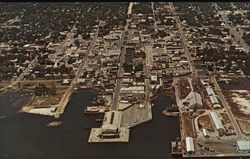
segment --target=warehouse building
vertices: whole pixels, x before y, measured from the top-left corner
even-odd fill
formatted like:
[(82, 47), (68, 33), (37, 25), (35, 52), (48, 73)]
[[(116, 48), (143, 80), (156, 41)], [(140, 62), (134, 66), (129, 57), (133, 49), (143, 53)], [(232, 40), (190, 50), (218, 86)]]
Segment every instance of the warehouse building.
[(237, 140), (237, 148), (238, 152), (243, 153), (250, 153), (250, 141), (243, 140), (239, 140), (238, 142)]
[(213, 96), (209, 96), (210, 100), (213, 105), (215, 104), (219, 104), (219, 102), (217, 98), (218, 97)]
[(205, 88), (208, 95), (209, 96), (215, 96), (215, 94), (211, 86), (206, 86)]
[(186, 151), (191, 154), (195, 152), (194, 146), (194, 142), (192, 137), (186, 137), (185, 142), (186, 140)]
[(202, 108), (203, 106), (202, 99), (200, 94), (196, 92), (190, 92), (187, 97), (187, 101), (185, 101), (189, 103), (189, 107), (192, 109), (198, 108)]
[(209, 96), (211, 102), (213, 106), (213, 108), (221, 108), (221, 106), (216, 96)]
[(217, 113), (215, 112), (210, 112), (210, 117), (211, 117), (216, 128), (219, 133), (221, 133), (225, 132), (225, 128), (224, 127), (221, 120), (219, 118)]

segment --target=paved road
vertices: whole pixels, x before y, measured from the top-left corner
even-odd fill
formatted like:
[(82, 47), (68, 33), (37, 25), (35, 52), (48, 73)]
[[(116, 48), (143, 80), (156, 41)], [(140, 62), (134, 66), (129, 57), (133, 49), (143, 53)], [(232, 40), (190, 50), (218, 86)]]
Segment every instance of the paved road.
[(70, 38), (71, 43), (73, 39), (73, 38), (72, 34), (74, 30), (76, 27), (76, 26), (77, 20), (75, 23), (68, 34), (67, 35), (66, 37), (60, 45), (56, 50), (54, 54), (50, 55), (50, 58), (54, 59), (57, 63), (61, 58), (64, 58), (62, 57), (58, 58), (58, 55), (61, 53), (65, 52), (66, 48), (65, 43), (66, 45), (66, 43)]
[(177, 16), (174, 6), (172, 2), (169, 3), (169, 4), (172, 14), (173, 14), (177, 24), (177, 27), (181, 36), (182, 41), (183, 45), (184, 51), (188, 59), (191, 71), (193, 75), (197, 77), (197, 72), (195, 68), (194, 63), (192, 59), (191, 55), (187, 46), (187, 44), (184, 33), (183, 32), (182, 28), (180, 24), (181, 24), (179, 16)]
[(97, 37), (98, 37), (99, 31), (100, 21), (97, 29), (95, 35), (92, 40), (85, 56), (82, 61), (82, 62), (79, 67), (73, 80), (72, 81), (70, 86), (62, 98), (59, 104), (58, 103), (58, 107), (56, 111), (56, 117), (58, 117), (63, 113), (68, 102), (68, 101), (73, 89), (73, 87), (76, 83), (82, 73), (84, 66), (88, 59), (88, 55), (91, 51), (94, 43), (95, 42)]
[(216, 79), (214, 75), (210, 75), (211, 77), (211, 79), (215, 86), (216, 90), (215, 90), (224, 107), (227, 112), (227, 114), (228, 114), (231, 121), (236, 132), (236, 133), (240, 139), (242, 139), (244, 135), (243, 135), (239, 126), (237, 122), (234, 117), (233, 113), (232, 113), (229, 105), (226, 100), (224, 96)]
[(155, 31), (157, 31), (157, 25), (155, 17), (155, 13), (154, 6), (154, 2), (151, 2), (151, 8), (153, 13), (154, 25)]
[(122, 33), (121, 38), (119, 43), (118, 48), (119, 49), (121, 53), (120, 54), (120, 60), (119, 65), (120, 63), (119, 68), (117, 74), (116, 86), (114, 91), (113, 96), (112, 108), (113, 110), (117, 110), (117, 109), (119, 98), (121, 86), (121, 84), (122, 78), (121, 80), (122, 74), (122, 67), (125, 61), (125, 52), (124, 47), (122, 50), (121, 48), (123, 44), (125, 33), (128, 29), (128, 23), (127, 23), (123, 32)]
[[(113, 110), (117, 110), (119, 108), (117, 108), (119, 100), (121, 85), (123, 70), (123, 65), (125, 61), (125, 48), (122, 48), (123, 43), (125, 34), (125, 32), (129, 31), (128, 30), (128, 21), (125, 26), (124, 31), (122, 33), (121, 38), (119, 43), (118, 48), (120, 51), (120, 55), (119, 68), (117, 74), (116, 86), (113, 94), (112, 106), (111, 106)], [(127, 14), (128, 14), (132, 13), (133, 3), (134, 2), (130, 2), (130, 3)]]
[(132, 14), (132, 12), (133, 2), (130, 2), (128, 9), (127, 15)]
[(150, 71), (152, 66), (153, 61), (152, 58), (152, 45), (144, 47), (145, 48), (146, 56), (146, 65), (144, 70), (145, 76), (146, 77), (145, 80), (145, 90), (146, 94), (145, 103), (146, 104), (145, 107), (148, 108), (149, 108), (149, 94), (151, 89), (150, 87), (150, 83), (149, 79), (150, 75)]

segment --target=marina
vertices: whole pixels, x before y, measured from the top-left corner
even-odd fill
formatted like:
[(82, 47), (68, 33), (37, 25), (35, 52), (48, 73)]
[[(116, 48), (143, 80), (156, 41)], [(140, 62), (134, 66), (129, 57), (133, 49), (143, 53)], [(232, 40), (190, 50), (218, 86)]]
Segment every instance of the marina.
[[(161, 112), (167, 105), (171, 105), (169, 97), (165, 96), (161, 96), (155, 99), (154, 106), (151, 113), (155, 116), (153, 120), (137, 127), (131, 128), (129, 138), (130, 142), (121, 144), (117, 143), (93, 144), (88, 144), (89, 135), (92, 127), (99, 127), (103, 124), (94, 120), (97, 119), (104, 119), (99, 115), (86, 115), (82, 113), (83, 107), (91, 105), (93, 98), (97, 92), (93, 90), (83, 89), (78, 94), (74, 94), (65, 112), (60, 119), (62, 123), (59, 127), (47, 127), (48, 124), (56, 120), (51, 117), (35, 115), (24, 113), (15, 113), (26, 103), (20, 101), (19, 105), (14, 106), (4, 99), (11, 93), (0, 95), (1, 106), (0, 109), (1, 114), (6, 115), (5, 119), (1, 119), (0, 122), (2, 130), (1, 132), (1, 142), (5, 145), (2, 149), (2, 153), (0, 154), (0, 158), (9, 159), (16, 158), (21, 155), (25, 158), (35, 157), (38, 159), (48, 158), (46, 159), (63, 158), (76, 158), (83, 157), (87, 159), (96, 159), (103, 158), (105, 156), (110, 159), (116, 159), (117, 157), (121, 159), (127, 159), (127, 154), (131, 154), (130, 158), (138, 158), (142, 156), (146, 159), (161, 158), (171, 158), (171, 145), (169, 143), (177, 137), (179, 133), (178, 119), (175, 117), (167, 117)], [(41, 151), (45, 152), (44, 155), (40, 157), (36, 155)], [(31, 147), (34, 147), (35, 151), (25, 151)], [(153, 144), (154, 148), (150, 149), (148, 148)], [(17, 153), (8, 153), (14, 150)], [(41, 141), (46, 142), (46, 147)], [(167, 137), (163, 134), (170, 134)], [(12, 142), (15, 138), (15, 144)], [(162, 131), (154, 131), (159, 129)], [(12, 107), (8, 107), (9, 104)], [(89, 153), (85, 153), (87, 150)], [(15, 107), (18, 108), (13, 110)]]
[[(69, 4), (39, 3), (22, 3), (18, 5), (3, 3), (2, 26), (2, 41), (0, 45), (1, 56), (0, 83), (0, 159), (28, 159), (32, 158), (41, 159), (81, 158), (88, 159), (128, 159), (159, 159), (203, 158), (249, 159), (250, 155), (250, 107), (249, 72), (250, 62), (249, 54), (250, 44), (250, 35), (248, 27), (243, 27), (250, 23), (250, 3), (225, 3), (216, 2), (202, 3), (156, 2), (78, 3)], [(11, 18), (15, 14), (19, 16)]]

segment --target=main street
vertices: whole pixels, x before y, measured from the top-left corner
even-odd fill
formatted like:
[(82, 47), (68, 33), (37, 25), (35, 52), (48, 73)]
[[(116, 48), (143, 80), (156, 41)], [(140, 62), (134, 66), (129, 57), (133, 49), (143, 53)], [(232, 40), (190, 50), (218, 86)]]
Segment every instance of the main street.
[[(123, 65), (125, 61), (125, 48), (122, 48), (123, 43), (125, 34), (128, 30), (128, 24), (129, 26), (128, 21), (125, 26), (124, 31), (122, 33), (118, 47), (118, 50), (120, 50), (120, 55), (119, 68), (117, 74), (116, 86), (114, 90), (112, 104), (112, 106), (111, 106), (113, 110), (117, 110), (117, 108), (119, 100), (121, 85), (123, 70)], [(128, 16), (129, 18), (129, 16), (132, 12), (133, 2), (130, 2), (130, 3), (127, 14)]]
[(116, 86), (114, 91), (113, 96), (112, 109), (115, 110), (117, 109), (119, 98), (121, 86), (122, 77), (121, 79), (123, 72), (123, 65), (125, 61), (125, 48), (122, 48), (123, 43), (124, 39), (125, 33), (128, 29), (128, 23), (127, 23), (123, 32), (122, 33), (118, 47), (118, 50), (120, 50), (120, 55), (119, 68), (117, 74)]
[(154, 23), (155, 32), (157, 32), (157, 25), (155, 16), (154, 3), (155, 2), (151, 2), (151, 8), (153, 13), (153, 17)]

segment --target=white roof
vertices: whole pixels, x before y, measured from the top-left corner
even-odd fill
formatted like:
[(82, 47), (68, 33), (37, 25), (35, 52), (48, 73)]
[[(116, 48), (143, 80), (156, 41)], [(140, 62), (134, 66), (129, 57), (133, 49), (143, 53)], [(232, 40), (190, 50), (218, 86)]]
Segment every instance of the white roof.
[(65, 79), (64, 78), (63, 83), (69, 83), (69, 79)]
[(85, 82), (85, 79), (78, 79), (77, 82)]
[(195, 92), (190, 92), (188, 95), (187, 99), (188, 99), (190, 104), (189, 104), (191, 107), (196, 104), (203, 106), (201, 105), (203, 105), (202, 101), (201, 96), (199, 93)]
[(219, 104), (219, 102), (216, 96), (209, 96), (210, 100), (212, 103), (213, 104)]
[(217, 130), (219, 129), (223, 129), (224, 131), (224, 127), (220, 119), (219, 118), (217, 113), (215, 112), (210, 112), (211, 117), (214, 123)]
[(151, 77), (151, 81), (157, 81), (157, 76), (156, 75), (152, 75)]
[(221, 105), (219, 104), (215, 104), (214, 103), (213, 108), (221, 108)]
[(213, 90), (209, 85), (208, 87), (206, 87), (207, 94), (210, 96), (214, 96), (215, 94)]
[(108, 130), (116, 130), (118, 127), (117, 126), (112, 124), (107, 124), (109, 125), (103, 125), (102, 128)]
[(203, 129), (203, 132), (204, 136), (208, 136), (208, 131), (205, 129)]
[(193, 138), (189, 137), (186, 137), (185, 141), (186, 139), (186, 151), (189, 152), (194, 152), (195, 151), (194, 148)]
[(238, 142), (237, 140), (237, 143), (239, 150), (250, 150), (250, 141), (243, 140), (239, 140)]
[(122, 86), (121, 91), (134, 90), (139, 90), (137, 91), (142, 90), (144, 90), (144, 86), (136, 86), (132, 87), (123, 87)]

